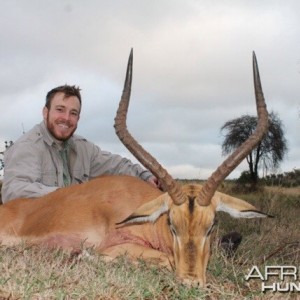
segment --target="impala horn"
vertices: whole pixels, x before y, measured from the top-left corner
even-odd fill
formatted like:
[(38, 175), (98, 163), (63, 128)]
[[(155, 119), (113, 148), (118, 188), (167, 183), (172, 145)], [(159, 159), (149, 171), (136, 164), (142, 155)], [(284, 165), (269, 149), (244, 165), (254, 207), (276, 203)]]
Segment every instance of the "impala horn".
[(157, 161), (153, 156), (146, 151), (144, 149), (131, 135), (127, 129), (126, 121), (128, 108), (130, 99), (132, 78), (133, 50), (131, 50), (128, 62), (126, 75), (123, 92), (121, 98), (115, 119), (114, 127), (117, 135), (121, 141), (125, 146), (135, 157), (141, 164), (155, 175), (160, 182), (164, 190), (168, 192), (173, 201), (177, 206), (185, 202), (185, 198), (181, 188), (180, 184), (174, 180), (171, 176)]
[(255, 53), (253, 51), (253, 70), (254, 84), (256, 103), (257, 113), (258, 117), (257, 126), (255, 132), (242, 144), (226, 159), (208, 179), (204, 185), (200, 193), (198, 203), (203, 206), (209, 205), (214, 194), (216, 190), (219, 185), (246, 157), (258, 144), (264, 137), (268, 130), (268, 114), (260, 80), (259, 71)]

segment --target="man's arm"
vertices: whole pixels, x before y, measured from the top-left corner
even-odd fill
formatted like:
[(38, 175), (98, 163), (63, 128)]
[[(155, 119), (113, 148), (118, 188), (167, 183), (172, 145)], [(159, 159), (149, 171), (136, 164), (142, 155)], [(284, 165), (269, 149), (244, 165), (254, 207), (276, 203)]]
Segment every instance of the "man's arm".
[(143, 180), (147, 181), (152, 184), (155, 182), (155, 178), (151, 172), (143, 168), (139, 164), (135, 164), (130, 160), (119, 155), (113, 154), (107, 151), (103, 151), (97, 146), (93, 144), (93, 152), (91, 164), (91, 177), (94, 177), (105, 174), (119, 175), (120, 174), (125, 175), (129, 175), (141, 178)]
[(41, 157), (36, 150), (35, 145), (25, 142), (21, 142), (13, 145), (5, 152), (4, 159), (4, 175), (2, 189), (2, 199), (3, 203), (7, 202), (14, 199), (22, 197), (27, 198), (34, 198), (42, 196), (57, 189), (57, 186), (48, 186), (41, 183), (41, 168), (42, 166)]

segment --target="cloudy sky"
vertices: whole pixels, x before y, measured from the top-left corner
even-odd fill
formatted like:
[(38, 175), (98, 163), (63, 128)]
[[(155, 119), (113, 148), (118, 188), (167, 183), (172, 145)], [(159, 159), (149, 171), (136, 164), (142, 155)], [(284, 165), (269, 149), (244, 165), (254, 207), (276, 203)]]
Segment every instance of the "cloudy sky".
[[(260, 70), (261, 78), (268, 109), (277, 113), (283, 123), (289, 150), (285, 160), (281, 165), (280, 172), (289, 171), (300, 167), (300, 17), (300, 1), (256, 0), (249, 1), (237, 0), (226, 1), (204, 0), (97, 0), (0, 0), (0, 99), (1, 111), (0, 134), (0, 151), (4, 150), (4, 140), (14, 140), (42, 120), (42, 110), (46, 93), (54, 87), (64, 84), (78, 85), (82, 88), (83, 108), (77, 133), (96, 143), (103, 149), (126, 156), (134, 160), (115, 135), (113, 127), (113, 121), (123, 86), (127, 61), (130, 49), (134, 49), (133, 87), (128, 124), (129, 129), (142, 145), (158, 159), (175, 178), (206, 178), (222, 161), (221, 145), (224, 138), (219, 130), (226, 121), (246, 114), (255, 115), (255, 105), (252, 74), (252, 50), (256, 52)], [(243, 163), (231, 174), (231, 178), (238, 177), (243, 170), (247, 170), (247, 165)]]

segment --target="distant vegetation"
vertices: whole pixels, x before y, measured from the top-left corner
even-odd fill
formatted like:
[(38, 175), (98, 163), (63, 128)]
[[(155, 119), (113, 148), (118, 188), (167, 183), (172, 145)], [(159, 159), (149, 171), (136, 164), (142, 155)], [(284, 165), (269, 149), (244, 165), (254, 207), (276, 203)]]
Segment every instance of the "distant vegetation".
[(291, 187), (295, 187), (300, 186), (300, 169), (294, 169), (294, 170), (290, 172), (286, 172), (279, 174), (273, 174), (266, 176), (261, 180), (265, 185), (270, 186), (276, 186)]
[[(259, 179), (257, 186), (253, 186), (251, 176), (249, 171), (243, 171), (238, 179), (227, 179), (223, 185), (230, 182), (230, 190), (232, 191), (251, 192), (261, 189), (265, 186), (272, 187), (270, 186), (278, 187), (291, 188), (296, 187), (300, 187), (300, 169), (294, 169), (293, 171), (275, 174), (271, 174)], [(177, 179), (183, 183), (189, 183), (193, 182), (202, 184), (206, 180), (188, 179)], [(219, 188), (222, 189), (222, 187)]]

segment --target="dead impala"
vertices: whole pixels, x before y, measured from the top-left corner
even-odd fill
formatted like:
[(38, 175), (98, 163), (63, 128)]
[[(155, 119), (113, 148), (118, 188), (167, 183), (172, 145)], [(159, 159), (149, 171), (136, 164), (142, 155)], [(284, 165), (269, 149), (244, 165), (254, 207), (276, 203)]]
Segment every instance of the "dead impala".
[(148, 153), (137, 143), (127, 130), (126, 119), (131, 90), (133, 53), (131, 51), (128, 63), (124, 88), (115, 120), (115, 127), (118, 137), (140, 162), (158, 178), (166, 192), (162, 192), (145, 182), (134, 177), (124, 176), (103, 176), (83, 184), (66, 187), (37, 199), (17, 199), (0, 206), (0, 242), (5, 245), (17, 244), (23, 240), (29, 243), (42, 244), (70, 248), (80, 247), (83, 240), (86, 245), (93, 245), (102, 253), (112, 258), (126, 253), (133, 258), (153, 259), (161, 264), (175, 269), (178, 276), (187, 283), (197, 283), (204, 287), (206, 280), (206, 270), (210, 254), (210, 236), (217, 211), (224, 211), (237, 218), (268, 217), (247, 202), (216, 191), (217, 187), (262, 139), (268, 128), (268, 116), (261, 86), (255, 54), (253, 52), (253, 71), (258, 121), (257, 128), (253, 135), (219, 166), (203, 186), (196, 184), (181, 185)]

